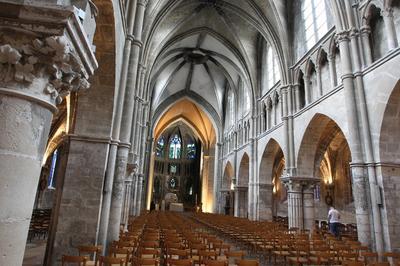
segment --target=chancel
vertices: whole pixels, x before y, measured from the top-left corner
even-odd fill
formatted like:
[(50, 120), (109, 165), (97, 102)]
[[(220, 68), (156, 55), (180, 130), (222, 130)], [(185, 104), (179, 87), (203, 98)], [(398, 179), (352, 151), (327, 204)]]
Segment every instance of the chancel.
[(28, 0), (0, 0), (0, 265), (129, 265), (269, 265), (273, 264), (344, 265), (397, 265), (400, 261), (400, 139), (400, 0)]

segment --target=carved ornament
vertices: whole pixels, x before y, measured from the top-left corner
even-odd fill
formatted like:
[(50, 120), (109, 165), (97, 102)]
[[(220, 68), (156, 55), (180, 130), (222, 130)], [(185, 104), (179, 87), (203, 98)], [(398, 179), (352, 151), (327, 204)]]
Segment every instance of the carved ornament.
[[(0, 84), (9, 85), (17, 83), (22, 83), (28, 86), (33, 83), (38, 79), (45, 79), (47, 82), (44, 87), (44, 93), (51, 95), (51, 97), (57, 104), (61, 103), (63, 97), (72, 92), (89, 88), (90, 85), (88, 81), (89, 76), (81, 62), (65, 36), (53, 36), (42, 38), (20, 38), (20, 41), (15, 38), (7, 38), (6, 34), (0, 33), (0, 38), (2, 45), (0, 45)], [(13, 33), (17, 36), (17, 32)]]

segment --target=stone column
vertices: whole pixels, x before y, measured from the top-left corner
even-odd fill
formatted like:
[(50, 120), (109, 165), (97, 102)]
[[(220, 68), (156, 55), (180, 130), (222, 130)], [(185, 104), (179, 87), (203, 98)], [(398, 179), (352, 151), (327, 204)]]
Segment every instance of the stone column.
[(288, 99), (288, 87), (283, 87), (281, 90), (282, 97), (283, 113), (283, 118), (282, 116), (284, 131), (284, 141), (285, 145), (284, 156), (286, 158), (286, 162), (287, 166), (291, 165), (290, 160), (290, 146), (289, 142), (290, 138), (289, 131), (289, 123), (288, 118), (289, 106)]
[(334, 54), (330, 54), (327, 59), (328, 61), (329, 70), (330, 78), (331, 85), (332, 89), (336, 87), (337, 85), (337, 78), (336, 67), (335, 56)]
[(393, 8), (389, 7), (384, 8), (386, 9), (381, 10), (381, 14), (383, 18), (385, 24), (385, 28), (387, 37), (389, 51), (394, 49), (398, 46), (398, 42), (394, 23)]
[(366, 181), (366, 174), (364, 168), (362, 164), (356, 164), (352, 163), (350, 167), (351, 167), (352, 181), (352, 186), (354, 201), (356, 215), (358, 238), (358, 240), (362, 243), (367, 245), (371, 243), (371, 236), (369, 204), (368, 203), (369, 201), (367, 192)]
[(258, 133), (260, 134), (264, 132), (266, 127), (265, 128), (266, 120), (266, 112), (264, 110), (264, 106), (263, 104), (262, 109), (260, 113), (260, 128)]
[(295, 106), (294, 108), (295, 112), (299, 111), (301, 107), (300, 98), (300, 85), (301, 84), (297, 83), (295, 85), (294, 83), (295, 102)]
[(234, 184), (234, 210), (233, 212), (235, 217), (239, 217), (239, 187), (238, 189), (236, 182), (238, 181), (234, 178), (233, 177), (232, 181)]
[(271, 127), (271, 119), (270, 119), (272, 111), (272, 101), (270, 97), (268, 96), (266, 100), (266, 130), (269, 130)]
[(291, 180), (286, 184), (288, 191), (288, 216), (289, 228), (296, 228), (303, 229), (303, 203), (302, 186), (300, 182), (296, 182), (296, 181)]
[[(0, 152), (0, 261), (0, 265), (22, 265), (30, 220), (41, 169), (41, 165), (45, 147), (47, 143), (53, 113), (57, 110), (56, 105), (62, 101), (62, 97), (70, 92), (89, 88), (87, 80), (98, 65), (91, 50), (86, 48), (88, 44), (86, 39), (75, 38), (73, 43), (65, 34), (67, 24), (71, 26), (71, 33), (81, 33), (81, 28), (75, 28), (76, 17), (71, 11), (49, 8), (32, 7), (24, 12), (20, 13), (21, 5), (9, 4), (0, 16)], [(42, 17), (42, 13), (51, 16), (58, 13), (57, 19), (49, 18), (48, 24), (43, 25), (41, 21), (34, 20)], [(66, 20), (60, 24), (61, 19)], [(87, 56), (82, 59), (80, 55)]]
[(116, 103), (113, 112), (113, 120), (112, 137), (113, 141), (110, 146), (110, 150), (108, 158), (106, 174), (104, 183), (102, 205), (99, 229), (98, 243), (104, 246), (107, 246), (107, 239), (109, 222), (111, 209), (112, 193), (117, 156), (119, 141), (125, 94), (129, 72), (131, 52), (135, 38), (133, 34), (135, 21), (136, 19), (137, 0), (129, 0), (129, 9), (126, 10), (127, 18), (127, 35), (125, 40), (119, 86)]
[(342, 80), (344, 88), (345, 97), (345, 101), (348, 117), (347, 115), (350, 137), (349, 143), (352, 154), (352, 165), (357, 166), (352, 168), (353, 185), (353, 189), (356, 213), (356, 216), (359, 239), (362, 243), (367, 245), (371, 243), (370, 228), (368, 201), (367, 195), (369, 194), (366, 188), (367, 186), (365, 178), (366, 176), (362, 168), (363, 159), (357, 112), (356, 108), (355, 89), (353, 79), (352, 68), (349, 44), (348, 32), (342, 32), (338, 34), (337, 42), (338, 41), (341, 54), (342, 63), (342, 74), (343, 72)]
[(135, 212), (135, 216), (139, 216), (141, 212), (142, 199), (143, 187), (143, 175), (138, 175), (137, 198), (135, 203), (136, 205)]
[(272, 211), (273, 205), (273, 184), (257, 184), (259, 189), (259, 219), (262, 220), (270, 220), (271, 222), (273, 215)]
[(360, 29), (361, 33), (361, 39), (362, 43), (365, 66), (367, 66), (371, 65), (373, 61), (371, 48), (370, 41), (371, 28), (367, 25), (365, 25)]
[(273, 120), (274, 121), (273, 124), (274, 126), (277, 125), (277, 111), (278, 107), (279, 97), (278, 93), (275, 91), (273, 94), (272, 102), (273, 108), (272, 106), (273, 110), (273, 117), (274, 115)]
[(133, 180), (133, 173), (132, 173), (125, 179), (124, 184), (124, 195), (122, 211), (121, 222), (124, 226), (124, 229), (127, 229), (128, 222), (130, 213), (131, 205), (132, 204), (133, 204), (132, 200)]
[(138, 179), (136, 174), (134, 174), (133, 177), (133, 188), (132, 199), (131, 197), (132, 202), (130, 208), (130, 214), (131, 216), (135, 216), (136, 210), (136, 205), (138, 190)]
[(310, 76), (308, 74), (303, 76), (304, 82), (305, 98), (305, 105), (309, 105), (311, 102), (311, 95), (310, 80)]
[(317, 79), (317, 85), (319, 96), (322, 96), (323, 94), (322, 82), (321, 69), (319, 65), (316, 65), (315, 67)]
[(310, 230), (311, 233), (314, 229), (315, 219), (314, 196), (314, 191), (315, 185), (313, 184), (305, 184), (303, 190), (303, 196), (304, 216), (304, 229)]
[(114, 177), (109, 224), (108, 229), (108, 243), (119, 238), (119, 233), (122, 203), (123, 181), (125, 179), (130, 143), (135, 95), (136, 82), (138, 71), (140, 50), (142, 45), (141, 41), (144, 15), (148, 0), (138, 0), (133, 35), (135, 38), (133, 42), (129, 59), (129, 63), (127, 80), (125, 93), (123, 110), (121, 120), (120, 139), (121, 143), (118, 149), (116, 167)]

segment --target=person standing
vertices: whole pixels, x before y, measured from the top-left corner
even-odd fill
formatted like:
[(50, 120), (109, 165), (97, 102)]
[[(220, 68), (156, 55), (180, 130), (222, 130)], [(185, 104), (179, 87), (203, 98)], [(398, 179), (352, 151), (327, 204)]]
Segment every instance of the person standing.
[(328, 213), (328, 217), (329, 229), (331, 233), (337, 237), (339, 237), (340, 216), (340, 214), (338, 210), (336, 210), (332, 205)]

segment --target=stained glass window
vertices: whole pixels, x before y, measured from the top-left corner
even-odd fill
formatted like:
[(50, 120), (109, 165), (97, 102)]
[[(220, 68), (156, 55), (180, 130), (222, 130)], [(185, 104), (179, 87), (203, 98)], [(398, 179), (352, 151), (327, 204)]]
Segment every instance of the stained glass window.
[(50, 169), (50, 171), (48, 179), (48, 188), (50, 189), (54, 189), (55, 187), (55, 170), (57, 162), (57, 157), (58, 151), (57, 149), (53, 152), (52, 159)]
[(195, 159), (196, 153), (196, 147), (194, 143), (191, 143), (187, 144), (187, 158), (190, 159)]
[(156, 156), (159, 157), (163, 157), (164, 147), (164, 138), (160, 138), (157, 143), (156, 150)]
[(181, 155), (181, 141), (180, 137), (176, 134), (171, 138), (170, 142), (169, 155), (170, 160), (171, 159), (180, 159)]

